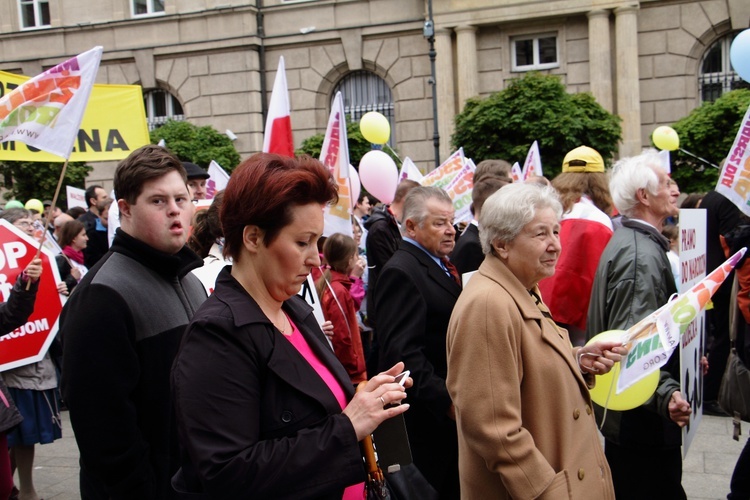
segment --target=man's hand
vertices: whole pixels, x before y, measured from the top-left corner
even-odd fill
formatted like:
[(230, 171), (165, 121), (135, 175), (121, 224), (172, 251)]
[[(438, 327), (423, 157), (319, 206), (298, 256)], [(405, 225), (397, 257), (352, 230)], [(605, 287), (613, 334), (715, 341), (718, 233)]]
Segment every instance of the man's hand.
[(668, 407), (670, 419), (675, 422), (678, 426), (683, 427), (688, 424), (691, 412), (690, 404), (684, 399), (680, 391), (674, 391), (671, 396)]

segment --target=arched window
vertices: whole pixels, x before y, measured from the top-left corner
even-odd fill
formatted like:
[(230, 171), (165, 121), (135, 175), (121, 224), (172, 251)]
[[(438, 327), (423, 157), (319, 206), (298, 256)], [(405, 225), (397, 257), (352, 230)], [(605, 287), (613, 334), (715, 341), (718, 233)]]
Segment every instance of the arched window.
[(169, 119), (180, 121), (185, 120), (183, 109), (178, 99), (167, 91), (160, 89), (154, 89), (146, 92), (144, 96), (144, 102), (149, 130), (153, 130), (164, 124)]
[(388, 144), (392, 147), (394, 143), (394, 129), (395, 121), (393, 97), (388, 84), (381, 78), (372, 72), (361, 70), (349, 73), (337, 84), (332, 93), (332, 101), (338, 91), (342, 93), (345, 111), (351, 121), (358, 122), (365, 113), (372, 111), (376, 111), (384, 115), (389, 121), (391, 128), (391, 134)]
[(748, 84), (741, 79), (731, 66), (730, 57), (730, 45), (739, 32), (735, 32), (727, 35), (713, 43), (705, 53), (702, 60), (698, 79), (701, 102), (713, 102), (725, 93), (738, 88), (749, 88)]

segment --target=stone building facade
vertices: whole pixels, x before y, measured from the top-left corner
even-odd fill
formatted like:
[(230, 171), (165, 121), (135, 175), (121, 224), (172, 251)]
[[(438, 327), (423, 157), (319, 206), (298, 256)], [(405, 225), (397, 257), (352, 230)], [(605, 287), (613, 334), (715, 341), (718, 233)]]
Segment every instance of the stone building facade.
[[(5, 0), (0, 3), (0, 69), (32, 75), (93, 46), (102, 45), (105, 51), (96, 83), (141, 84), (146, 92), (158, 89), (169, 92), (180, 105), (184, 118), (198, 125), (210, 125), (221, 131), (229, 128), (237, 137), (236, 148), (245, 156), (262, 148), (263, 112), (270, 95), (280, 55), (285, 58), (296, 146), (309, 136), (324, 131), (335, 87), (352, 75), (372, 74), (383, 80), (391, 92), (393, 123), (392, 145), (402, 157), (409, 156), (425, 171), (435, 165), (432, 83), (436, 84), (440, 158), (449, 155), (453, 118), (468, 97), (485, 96), (503, 89), (509, 80), (532, 68), (560, 76), (570, 92), (590, 91), (602, 105), (623, 117), (622, 155), (638, 152), (656, 126), (675, 122), (700, 104), (699, 81), (706, 52), (716, 43), (750, 25), (750, 3), (746, 0), (565, 0), (535, 1), (471, 0), (393, 0), (171, 0)], [(434, 20), (435, 73), (434, 78), (424, 28), (430, 9)], [(89, 182), (111, 180), (114, 165), (97, 165)], [(346, 96), (353, 116), (368, 108), (356, 95)]]

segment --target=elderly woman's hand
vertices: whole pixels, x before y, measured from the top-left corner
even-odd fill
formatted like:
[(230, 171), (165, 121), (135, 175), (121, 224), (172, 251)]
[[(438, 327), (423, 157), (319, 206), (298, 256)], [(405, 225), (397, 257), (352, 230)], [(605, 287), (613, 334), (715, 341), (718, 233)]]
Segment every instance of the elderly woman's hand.
[(404, 386), (411, 386), (413, 382), (409, 377), (403, 387), (395, 381), (395, 376), (404, 371), (404, 362), (399, 362), (390, 369), (375, 376), (368, 381), (363, 389), (358, 391), (346, 407), (343, 412), (351, 421), (359, 442), (370, 434), (384, 421), (405, 412), (409, 407), (407, 403), (399, 404), (406, 396)]
[(579, 365), (581, 372), (597, 375), (606, 374), (611, 370), (615, 363), (621, 361), (623, 356), (627, 355), (628, 350), (621, 342), (600, 340), (579, 348), (574, 353)]

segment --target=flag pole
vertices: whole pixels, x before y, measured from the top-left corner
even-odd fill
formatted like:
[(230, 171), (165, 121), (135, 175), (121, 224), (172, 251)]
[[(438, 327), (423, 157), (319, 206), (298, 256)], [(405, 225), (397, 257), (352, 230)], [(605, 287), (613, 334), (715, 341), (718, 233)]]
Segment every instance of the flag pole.
[[(48, 214), (52, 214), (54, 212), (63, 181), (65, 176), (69, 160), (67, 157), (64, 162), (58, 182)], [(34, 258), (35, 259), (39, 258), (41, 253), (44, 242), (47, 235), (51, 217), (47, 215), (45, 222), (44, 230), (41, 237), (37, 251)], [(30, 279), (27, 283), (26, 290), (29, 290), (31, 283)]]

